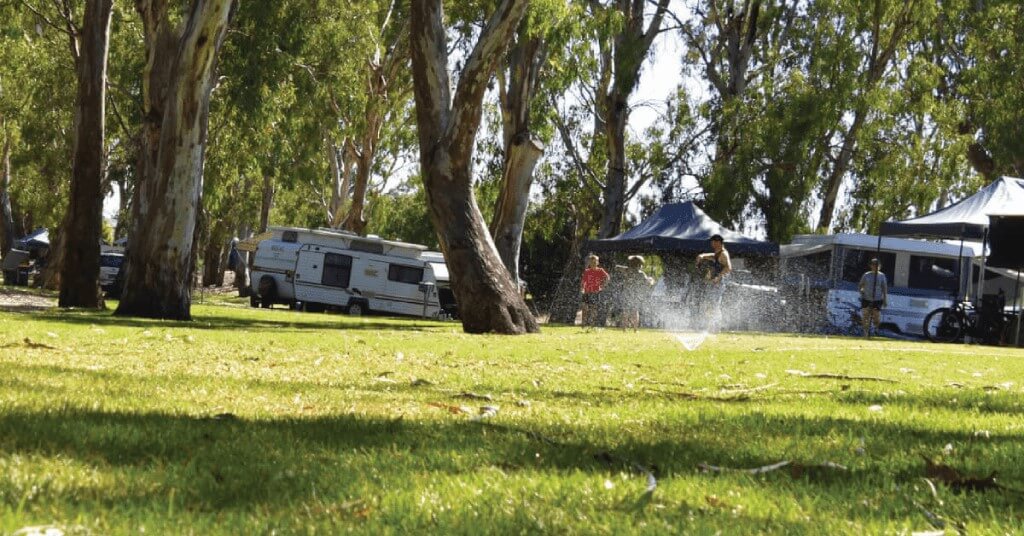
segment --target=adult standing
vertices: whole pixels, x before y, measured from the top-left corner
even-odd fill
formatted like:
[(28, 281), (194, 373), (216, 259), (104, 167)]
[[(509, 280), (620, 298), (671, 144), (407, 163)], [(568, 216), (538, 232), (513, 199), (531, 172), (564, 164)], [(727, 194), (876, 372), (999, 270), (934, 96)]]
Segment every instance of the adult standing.
[(699, 254), (696, 261), (698, 268), (703, 263), (710, 263), (705, 277), (708, 285), (707, 301), (711, 309), (711, 325), (717, 327), (721, 320), (721, 303), (724, 295), (726, 284), (726, 278), (732, 270), (731, 259), (729, 253), (724, 246), (724, 240), (721, 235), (715, 234), (709, 239), (712, 252)]
[(871, 337), (870, 327), (873, 323), (876, 335), (881, 324), (881, 310), (887, 306), (888, 282), (885, 274), (879, 270), (880, 263), (878, 258), (872, 258), (869, 262), (869, 270), (862, 275), (859, 284), (859, 288), (861, 300), (861, 321), (865, 337)]
[(609, 274), (599, 266), (599, 257), (591, 253), (587, 258), (586, 267), (581, 280), (582, 302), (582, 325), (587, 326), (596, 325), (600, 314), (600, 307), (601, 293), (609, 279)]

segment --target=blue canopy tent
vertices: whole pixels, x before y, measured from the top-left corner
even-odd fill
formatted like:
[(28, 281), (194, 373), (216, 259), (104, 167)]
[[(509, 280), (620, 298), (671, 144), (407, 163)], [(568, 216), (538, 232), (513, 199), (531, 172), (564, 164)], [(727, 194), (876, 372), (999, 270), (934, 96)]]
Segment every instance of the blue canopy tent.
[(30, 251), (42, 248), (48, 248), (50, 245), (47, 228), (40, 228), (30, 233), (24, 237), (14, 242), (14, 248), (23, 250)]
[(724, 238), (726, 248), (734, 255), (747, 255), (778, 256), (779, 246), (775, 243), (754, 239), (724, 227), (706, 214), (692, 202), (665, 204), (653, 214), (631, 229), (612, 238), (588, 241), (586, 250), (596, 252), (623, 251), (653, 253), (696, 253), (709, 251), (709, 241), (712, 235), (719, 234)]

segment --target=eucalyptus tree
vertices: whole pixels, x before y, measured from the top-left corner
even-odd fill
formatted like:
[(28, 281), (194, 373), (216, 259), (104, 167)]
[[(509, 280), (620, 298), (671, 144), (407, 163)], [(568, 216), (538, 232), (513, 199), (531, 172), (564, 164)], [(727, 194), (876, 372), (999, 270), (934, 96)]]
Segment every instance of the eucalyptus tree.
[[(55, 12), (35, 13), (20, 2), (0, 3), (0, 128), (0, 147), (3, 151), (1, 199), (7, 199), (3, 206), (3, 225), (14, 237), (38, 227), (57, 228), (64, 215), (71, 168), (68, 164), (72, 150), (72, 134), (75, 76), (69, 48), (70, 42), (66, 33), (43, 21), (39, 16), (56, 17)], [(54, 270), (45, 270), (44, 279), (55, 283), (57, 278)], [(54, 258), (60, 254), (59, 249), (54, 247)], [(10, 212), (9, 220), (6, 211), (9, 205)]]
[(579, 21), (583, 13), (579, 5), (569, 4), (562, 0), (551, 0), (543, 2), (534, 1), (519, 27), (512, 43), (497, 71), (498, 101), (500, 112), (502, 158), (501, 181), (490, 229), (498, 252), (514, 282), (519, 283), (519, 255), (536, 165), (544, 153), (545, 146), (552, 133), (550, 110), (544, 103), (550, 96), (562, 93), (571, 80), (562, 64), (568, 60), (571, 40), (580, 29)]
[(411, 2), (411, 27), (410, 40), (422, 178), (431, 220), (452, 276), (453, 288), (464, 330), (471, 333), (495, 332), (513, 334), (539, 331), (538, 325), (500, 259), (475, 199), (473, 188), (472, 173), (474, 145), (482, 114), (481, 103), (490, 80), (527, 9), (528, 0), (500, 0), (459, 72), (453, 97), (448, 70), (448, 41), (444, 25), (441, 0), (416, 0)]
[(872, 102), (875, 91), (887, 75), (891, 75), (894, 64), (905, 56), (908, 41), (915, 37), (915, 31), (928, 25), (934, 16), (934, 3), (918, 0), (873, 0), (867, 7), (860, 3), (836, 2), (836, 9), (845, 25), (851, 28), (850, 39), (861, 53), (861, 63), (855, 68), (856, 88), (846, 113), (850, 116), (849, 122), (838, 129), (839, 148), (830, 157), (831, 166), (825, 174), (821, 189), (822, 203), (817, 225), (818, 232), (827, 232), (831, 229), (840, 189), (847, 176), (855, 154), (860, 133), (873, 109)]
[(115, 314), (174, 319), (190, 319), (191, 292), (196, 228), (199, 210), (210, 96), (215, 80), (217, 58), (236, 4), (235, 0), (194, 0), (186, 12), (178, 14), (163, 0), (137, 0), (136, 7), (142, 19), (147, 57), (144, 79), (144, 122), (139, 169), (140, 181), (135, 190), (124, 294)]
[(59, 23), (38, 12), (38, 16), (48, 24), (66, 33), (74, 65), (77, 83), (75, 107), (70, 200), (61, 231), (58, 247), (64, 251), (57, 265), (61, 269), (59, 303), (61, 307), (103, 308), (104, 304), (99, 282), (102, 215), (105, 144), (106, 79), (113, 0), (86, 0), (82, 22), (78, 23), (69, 3), (61, 3)]
[[(629, 99), (638, 86), (641, 70), (655, 39), (660, 34), (670, 0), (614, 0), (606, 4), (598, 0), (592, 0), (593, 16), (606, 21), (598, 42), (601, 65), (596, 98), (595, 131), (601, 130), (608, 161), (602, 188), (603, 212), (598, 237), (605, 238), (617, 234), (620, 230), (626, 200), (628, 169), (626, 150), (626, 130), (630, 112)], [(654, 5), (650, 12), (648, 4)]]

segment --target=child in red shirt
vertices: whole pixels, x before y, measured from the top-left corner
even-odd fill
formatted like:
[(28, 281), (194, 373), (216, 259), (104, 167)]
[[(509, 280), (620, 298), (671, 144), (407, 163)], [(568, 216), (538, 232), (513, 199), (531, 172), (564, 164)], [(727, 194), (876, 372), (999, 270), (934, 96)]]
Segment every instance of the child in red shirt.
[(581, 282), (582, 300), (582, 325), (587, 326), (596, 325), (599, 311), (600, 298), (600, 294), (609, 279), (609, 274), (603, 269), (599, 267), (599, 258), (593, 254), (587, 256), (587, 268), (584, 270)]

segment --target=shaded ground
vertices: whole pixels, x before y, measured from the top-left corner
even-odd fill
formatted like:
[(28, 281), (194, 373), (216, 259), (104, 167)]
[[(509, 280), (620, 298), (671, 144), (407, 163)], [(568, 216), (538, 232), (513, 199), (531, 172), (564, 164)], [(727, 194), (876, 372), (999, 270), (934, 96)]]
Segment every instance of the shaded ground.
[(22, 312), (37, 311), (41, 311), (56, 306), (56, 298), (40, 292), (40, 291), (22, 287), (0, 286), (0, 311)]

